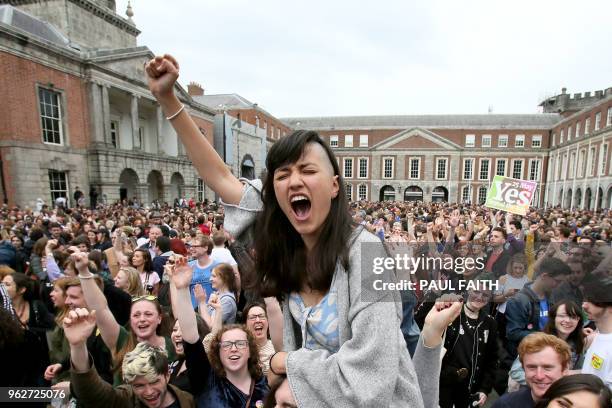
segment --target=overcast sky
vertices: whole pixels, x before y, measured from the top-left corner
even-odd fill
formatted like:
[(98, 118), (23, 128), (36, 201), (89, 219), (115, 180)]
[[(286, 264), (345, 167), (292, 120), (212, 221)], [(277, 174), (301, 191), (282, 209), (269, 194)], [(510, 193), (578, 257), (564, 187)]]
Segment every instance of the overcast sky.
[[(185, 87), (189, 81), (200, 82), (207, 94), (236, 93), (259, 105), (277, 117), (306, 116), (403, 114), (486, 113), (490, 105), (494, 113), (536, 113), (539, 102), (566, 87), (570, 93), (600, 90), (612, 86), (612, 1), (472, 0), (427, 1), (289, 0), (131, 0), (136, 25), (142, 32), (137, 43), (148, 46), (154, 53), (172, 53), (181, 63), (180, 83)], [(124, 15), (128, 0), (117, 0), (117, 13)]]

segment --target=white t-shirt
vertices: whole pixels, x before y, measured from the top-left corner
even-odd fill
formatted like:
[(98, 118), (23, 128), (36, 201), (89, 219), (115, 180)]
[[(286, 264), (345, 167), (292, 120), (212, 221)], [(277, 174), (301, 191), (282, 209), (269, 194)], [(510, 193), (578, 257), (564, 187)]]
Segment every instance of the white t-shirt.
[(213, 247), (210, 257), (218, 263), (226, 263), (232, 266), (236, 266), (237, 264), (236, 260), (232, 256), (230, 251), (226, 248), (221, 248)]
[(152, 271), (148, 274), (148, 278), (147, 279), (147, 274), (148, 273), (144, 272), (139, 273), (143, 287), (146, 292), (147, 286), (148, 285), (149, 285), (153, 286), (160, 282), (160, 278), (158, 274), (157, 273)]
[(595, 375), (601, 379), (611, 390), (612, 388), (612, 333), (603, 334), (598, 332), (596, 336), (588, 350), (586, 351), (585, 358), (582, 369), (582, 373), (586, 373)]

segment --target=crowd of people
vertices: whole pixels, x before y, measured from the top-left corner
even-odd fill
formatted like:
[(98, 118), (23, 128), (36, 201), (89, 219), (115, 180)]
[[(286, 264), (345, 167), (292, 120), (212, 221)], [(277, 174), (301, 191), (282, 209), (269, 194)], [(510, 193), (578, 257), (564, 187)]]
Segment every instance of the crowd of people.
[[(0, 350), (7, 368), (0, 373), (0, 386), (48, 386), (64, 391), (65, 398), (52, 401), (53, 406), (116, 407), (439, 407), (612, 407), (612, 212), (531, 208), (523, 217), (471, 204), (407, 202), (347, 202), (335, 155), (315, 132), (297, 131), (274, 144), (267, 156), (265, 180), (240, 180), (234, 177), (191, 120), (171, 90), (178, 75), (178, 65), (170, 55), (151, 60), (146, 67), (150, 87), (181, 139), (203, 181), (222, 198), (220, 203), (187, 201), (146, 207), (134, 201), (86, 206), (28, 209), (3, 207), (0, 211)], [(369, 258), (392, 258), (406, 254), (413, 262), (412, 269), (391, 268), (373, 274)], [(373, 277), (389, 283), (410, 282), (404, 289), (371, 290)]]

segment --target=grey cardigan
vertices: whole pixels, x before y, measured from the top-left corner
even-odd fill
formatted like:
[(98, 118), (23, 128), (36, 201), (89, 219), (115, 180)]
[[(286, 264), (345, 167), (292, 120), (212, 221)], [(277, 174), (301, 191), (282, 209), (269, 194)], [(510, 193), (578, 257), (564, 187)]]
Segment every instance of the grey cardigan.
[[(399, 292), (383, 291), (377, 293), (378, 299), (371, 299), (371, 291), (367, 301), (361, 300), (362, 286), (371, 280), (371, 275), (361, 269), (361, 244), (368, 243), (368, 250), (379, 247), (379, 256), (387, 256), (377, 237), (363, 229), (355, 231), (350, 249), (349, 273), (338, 262), (332, 285), (337, 291), (340, 350), (332, 355), (326, 350), (312, 350), (301, 348), (300, 340), (302, 336), (299, 325), (295, 323), (289, 311), (286, 299), (283, 305), (283, 333), (284, 351), (288, 351), (287, 364), (287, 376), (298, 407), (415, 407), (432, 408), (438, 406), (441, 346), (427, 349), (420, 339), (412, 361), (400, 328), (402, 309)], [(225, 204), (225, 228), (234, 236), (238, 236), (253, 226), (257, 213), (262, 210), (261, 189), (261, 180), (241, 180), (246, 183), (239, 206)]]

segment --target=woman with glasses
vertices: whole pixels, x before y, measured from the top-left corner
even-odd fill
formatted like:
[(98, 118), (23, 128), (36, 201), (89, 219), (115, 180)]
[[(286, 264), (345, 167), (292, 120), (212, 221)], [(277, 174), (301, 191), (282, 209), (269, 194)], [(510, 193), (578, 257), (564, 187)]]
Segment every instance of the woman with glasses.
[[(197, 407), (238, 407), (255, 408), (262, 406), (269, 389), (259, 361), (257, 344), (254, 337), (244, 325), (233, 324), (222, 326), (220, 321), (221, 311), (216, 312), (213, 338), (210, 344), (210, 349), (207, 354), (197, 328), (196, 315), (191, 303), (189, 287), (192, 280), (193, 268), (187, 264), (185, 258), (179, 258), (172, 267), (167, 268), (166, 272), (170, 277), (174, 312), (178, 317), (187, 365), (187, 370), (192, 392), (195, 397)], [(220, 307), (220, 302), (214, 300), (215, 307)]]
[(122, 376), (120, 371), (123, 359), (126, 353), (132, 351), (139, 342), (146, 342), (156, 347), (166, 350), (170, 362), (174, 361), (176, 357), (174, 346), (170, 338), (160, 335), (163, 313), (156, 296), (146, 295), (132, 298), (129, 321), (129, 328), (126, 329), (118, 323), (108, 306), (108, 302), (102, 291), (94, 281), (94, 274), (89, 270), (87, 254), (77, 253), (72, 255), (86, 302), (90, 310), (96, 310), (96, 322), (102, 339), (113, 355), (114, 381), (116, 385), (121, 383)]
[[(271, 357), (275, 352), (275, 348), (272, 342), (268, 337), (268, 332), (269, 326), (267, 309), (265, 304), (260, 302), (253, 302), (246, 305), (243, 311), (243, 316), (245, 316), (245, 323), (247, 328), (254, 337), (259, 350), (259, 358), (264, 374), (267, 375), (269, 368), (269, 361)], [(282, 319), (280, 322), (280, 329), (282, 332)]]

